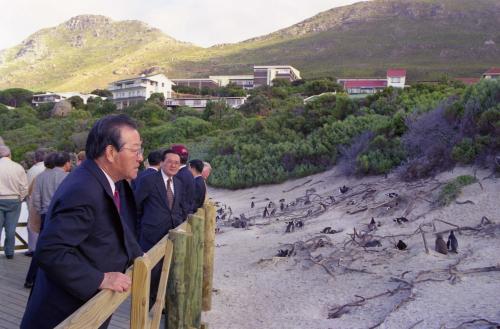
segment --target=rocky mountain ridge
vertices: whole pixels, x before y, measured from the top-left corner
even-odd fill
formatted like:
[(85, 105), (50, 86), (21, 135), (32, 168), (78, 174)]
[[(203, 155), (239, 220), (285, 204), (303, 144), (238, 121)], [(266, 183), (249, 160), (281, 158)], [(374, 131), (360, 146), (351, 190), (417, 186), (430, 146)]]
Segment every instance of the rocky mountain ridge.
[(477, 76), (489, 67), (500, 65), (500, 2), (493, 0), (480, 0), (473, 2), (465, 0), (373, 0), (331, 9), (282, 30), (234, 44), (225, 44), (204, 48), (172, 38), (158, 29), (139, 21), (116, 21), (101, 15), (82, 15), (74, 17), (57, 26), (40, 30), (30, 36), (17, 46), (0, 51), (0, 88), (17, 87), (44, 90), (76, 90), (85, 91), (105, 87), (108, 82), (144, 72), (162, 72), (171, 78), (188, 77), (202, 77), (212, 74), (250, 73), (253, 64), (289, 64), (298, 68), (304, 77), (327, 76), (373, 76), (382, 74), (389, 67), (406, 67), (411, 79), (432, 79), (444, 73), (457, 76)]

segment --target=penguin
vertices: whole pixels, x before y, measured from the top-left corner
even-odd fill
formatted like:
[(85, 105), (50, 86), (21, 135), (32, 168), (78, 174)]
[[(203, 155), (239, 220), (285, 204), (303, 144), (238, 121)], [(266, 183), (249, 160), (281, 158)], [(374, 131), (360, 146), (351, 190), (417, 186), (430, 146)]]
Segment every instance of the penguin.
[(382, 245), (380, 241), (378, 240), (371, 240), (367, 242), (362, 246), (365, 247), (381, 247)]
[(405, 250), (407, 248), (407, 244), (405, 244), (402, 240), (398, 240), (400, 241), (396, 244), (396, 247), (400, 250)]
[(343, 186), (339, 188), (340, 193), (345, 194), (348, 190), (349, 188), (344, 185)]
[(458, 246), (458, 242), (454, 234), (453, 230), (451, 230), (448, 238), (447, 245), (447, 249), (452, 252), (457, 253)]
[(331, 231), (331, 227), (326, 227), (320, 232), (322, 233), (326, 233), (327, 234)]
[(269, 215), (267, 208), (268, 207), (265, 207), (263, 213), (263, 218), (264, 218)]
[(282, 201), (280, 204), (280, 210), (283, 211), (285, 206), (284, 207), (284, 203)]
[(409, 220), (405, 217), (399, 217), (393, 220), (399, 224), (402, 224), (404, 222), (408, 222)]
[(295, 227), (294, 226), (294, 222), (292, 221), (290, 221), (287, 225), (285, 233), (288, 233), (293, 232)]
[(251, 203), (251, 208), (254, 208), (255, 205), (253, 201)]
[(276, 212), (276, 208), (273, 208), (273, 209), (270, 214), (272, 216), (274, 216)]
[(440, 253), (443, 254), (447, 255), (448, 253), (447, 245), (446, 244), (441, 234), (437, 234), (436, 237), (435, 246), (435, 250)]
[(287, 257), (289, 252), (289, 250), (288, 249), (282, 250), (284, 249), (279, 249), (278, 254), (275, 256), (280, 257)]
[(398, 194), (394, 192), (391, 192), (387, 195), (391, 198), (397, 198), (399, 195)]
[(295, 227), (300, 228), (304, 226), (304, 224), (302, 220), (297, 220), (295, 223)]
[(369, 224), (368, 225), (368, 230), (371, 231), (376, 230), (377, 226), (377, 225), (373, 217), (372, 218)]

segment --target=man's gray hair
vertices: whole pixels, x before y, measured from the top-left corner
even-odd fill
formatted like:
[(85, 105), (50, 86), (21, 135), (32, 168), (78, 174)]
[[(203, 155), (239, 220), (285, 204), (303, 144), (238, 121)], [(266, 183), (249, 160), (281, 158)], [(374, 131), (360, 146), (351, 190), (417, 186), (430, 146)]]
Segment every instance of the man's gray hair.
[(0, 145), (0, 158), (5, 157), (7, 157), (11, 155), (11, 151), (9, 147), (5, 145)]
[(210, 164), (211, 163), (209, 163), (205, 161), (203, 161), (204, 167), (205, 169), (205, 167), (211, 170), (212, 168)]

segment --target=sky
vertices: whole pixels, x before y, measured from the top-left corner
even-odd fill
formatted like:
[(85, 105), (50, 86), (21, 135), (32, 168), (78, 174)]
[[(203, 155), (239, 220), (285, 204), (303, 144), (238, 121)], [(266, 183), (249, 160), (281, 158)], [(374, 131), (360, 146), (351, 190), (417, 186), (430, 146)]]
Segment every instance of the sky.
[(238, 42), (254, 37), (270, 33), (297, 23), (318, 13), (332, 8), (359, 2), (359, 0), (207, 0), (67, 0), (0, 0), (2, 15), (0, 22), (0, 49), (8, 48), (20, 43), (31, 34), (43, 28), (52, 27), (64, 22), (74, 16), (84, 14), (97, 14), (104, 15), (116, 20), (137, 19), (157, 28), (173, 38), (206, 47), (216, 44)]

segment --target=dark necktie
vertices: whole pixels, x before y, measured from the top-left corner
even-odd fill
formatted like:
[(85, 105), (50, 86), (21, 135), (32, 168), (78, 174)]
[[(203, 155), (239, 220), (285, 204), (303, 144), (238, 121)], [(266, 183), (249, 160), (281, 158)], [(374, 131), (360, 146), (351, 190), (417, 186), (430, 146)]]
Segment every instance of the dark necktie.
[(174, 197), (173, 192), (171, 187), (172, 181), (171, 177), (170, 179), (169, 177), (167, 180), (167, 203), (170, 210), (172, 209), (173, 205)]
[(115, 189), (115, 191), (113, 197), (115, 205), (119, 213), (120, 213), (120, 207), (121, 203), (120, 202), (120, 198), (119, 194), (118, 189)]

